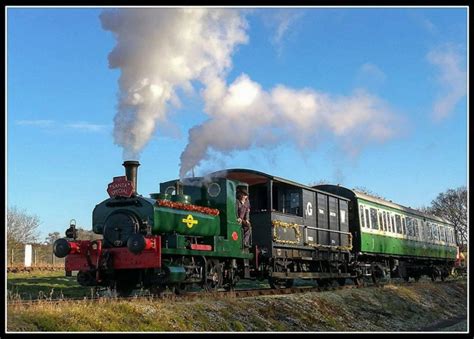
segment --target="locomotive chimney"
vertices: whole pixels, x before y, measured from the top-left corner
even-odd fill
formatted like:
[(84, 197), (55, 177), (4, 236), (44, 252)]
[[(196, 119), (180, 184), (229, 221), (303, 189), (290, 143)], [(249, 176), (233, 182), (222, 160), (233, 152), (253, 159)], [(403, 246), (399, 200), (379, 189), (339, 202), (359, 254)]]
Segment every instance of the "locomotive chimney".
[(124, 161), (123, 165), (125, 168), (125, 172), (127, 179), (128, 180), (133, 182), (134, 187), (133, 194), (137, 194), (137, 173), (138, 167), (141, 164), (137, 161)]

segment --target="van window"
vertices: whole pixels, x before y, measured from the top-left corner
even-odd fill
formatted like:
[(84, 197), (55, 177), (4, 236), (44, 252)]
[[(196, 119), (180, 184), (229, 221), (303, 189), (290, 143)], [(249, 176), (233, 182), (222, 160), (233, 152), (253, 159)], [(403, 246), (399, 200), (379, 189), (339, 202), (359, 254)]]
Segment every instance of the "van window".
[(302, 189), (289, 185), (281, 183), (274, 183), (273, 188), (273, 209), (280, 212), (294, 215), (303, 216), (302, 201)]

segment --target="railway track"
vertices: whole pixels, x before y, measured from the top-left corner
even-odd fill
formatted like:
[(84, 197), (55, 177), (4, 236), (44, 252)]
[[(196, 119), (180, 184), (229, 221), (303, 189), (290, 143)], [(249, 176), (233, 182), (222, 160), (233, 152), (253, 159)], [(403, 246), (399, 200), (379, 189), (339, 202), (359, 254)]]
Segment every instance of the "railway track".
[(450, 284), (460, 281), (460, 279), (430, 282), (406, 282), (402, 280), (398, 281), (393, 279), (386, 283), (372, 284), (364, 283), (360, 285), (329, 286), (325, 287), (305, 286), (280, 289), (265, 288), (241, 289), (236, 289), (229, 291), (222, 290), (212, 291), (187, 291), (177, 294), (171, 291), (165, 291), (158, 295), (153, 295), (148, 292), (130, 297), (117, 297), (112, 291), (108, 290), (108, 295), (98, 295), (94, 297), (70, 298), (44, 298), (28, 300), (15, 299), (11, 299), (7, 301), (8, 306), (19, 305), (32, 305), (42, 303), (56, 303), (80, 301), (95, 302), (120, 301), (162, 300), (179, 301), (190, 301), (195, 299), (204, 298), (218, 299), (227, 298), (243, 298), (263, 296), (299, 294), (303, 293), (335, 291), (349, 289), (372, 288), (384, 288), (388, 286), (414, 286), (427, 283), (434, 284)]

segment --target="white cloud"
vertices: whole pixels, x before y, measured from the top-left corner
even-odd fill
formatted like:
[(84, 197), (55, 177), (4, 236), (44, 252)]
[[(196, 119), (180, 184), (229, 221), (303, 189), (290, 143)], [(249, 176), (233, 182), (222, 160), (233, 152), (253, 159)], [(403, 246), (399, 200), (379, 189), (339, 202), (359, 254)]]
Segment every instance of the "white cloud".
[(93, 132), (98, 133), (102, 132), (106, 130), (111, 127), (109, 125), (97, 124), (81, 121), (80, 122), (62, 123), (52, 120), (17, 120), (15, 124), (25, 126), (30, 126), (43, 129), (47, 129), (52, 130), (52, 129), (59, 130), (66, 128), (85, 132)]
[(41, 128), (47, 128), (51, 127), (56, 123), (52, 120), (17, 120), (16, 123), (18, 125), (26, 125), (33, 126)]
[(386, 76), (384, 72), (376, 65), (372, 63), (367, 62), (362, 65), (359, 69), (357, 77), (361, 82), (368, 83), (376, 84), (382, 83), (386, 80)]
[(102, 132), (109, 128), (111, 126), (99, 124), (94, 124), (86, 122), (76, 122), (74, 123), (65, 124), (64, 126), (68, 128), (86, 132)]
[(435, 120), (439, 121), (448, 117), (452, 112), (457, 103), (466, 95), (467, 89), (467, 74), (464, 65), (464, 59), (458, 47), (457, 47), (452, 44), (446, 44), (430, 51), (427, 55), (427, 60), (437, 68), (437, 80), (440, 85), (442, 90), (434, 104), (432, 116)]

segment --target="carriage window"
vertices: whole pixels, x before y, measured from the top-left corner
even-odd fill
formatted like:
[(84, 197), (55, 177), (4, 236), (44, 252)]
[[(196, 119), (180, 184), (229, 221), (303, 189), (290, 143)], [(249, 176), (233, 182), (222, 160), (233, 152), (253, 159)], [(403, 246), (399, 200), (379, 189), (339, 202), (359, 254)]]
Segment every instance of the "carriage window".
[(370, 208), (371, 223), (372, 221), (371, 228), (374, 229), (378, 229), (377, 211), (376, 209), (372, 208)]
[(397, 214), (395, 216), (396, 228), (396, 232), (400, 234), (402, 234), (402, 229), (401, 216)]
[(395, 218), (393, 214), (391, 216), (391, 230), (394, 234), (396, 231)]
[(428, 224), (427, 222), (428, 228), (428, 237), (431, 243), (432, 242), (433, 242), (435, 238), (434, 237), (434, 227), (432, 226), (434, 226), (430, 221)]
[(364, 215), (364, 208), (361, 204), (360, 206), (360, 211), (359, 211), (361, 226), (365, 228), (366, 227)]
[(364, 209), (365, 215), (365, 217), (367, 228), (370, 228), (369, 212), (369, 209)]
[(432, 242), (433, 239), (431, 229), (431, 223), (427, 222), (425, 227), (426, 233), (426, 239), (428, 242)]
[(413, 219), (414, 231), (414, 237), (419, 238), (419, 228), (418, 219)]
[(406, 226), (405, 217), (401, 217), (402, 219), (402, 232), (403, 234), (407, 234)]
[(384, 232), (386, 229), (386, 228), (382, 212), (383, 211), (377, 210), (378, 214), (378, 218), (380, 227)]
[(385, 221), (387, 224), (387, 229), (389, 232), (393, 232), (392, 227), (392, 223), (389, 221), (391, 221), (390, 218), (390, 214), (388, 211), (386, 215), (386, 219)]
[(435, 223), (431, 223), (431, 228), (432, 240), (435, 241), (439, 240), (438, 237), (438, 231), (437, 227)]
[(386, 211), (383, 211), (382, 214), (383, 224), (384, 226), (384, 230), (389, 231), (389, 226), (387, 220), (387, 215)]
[(444, 242), (445, 240), (445, 230), (444, 226), (440, 225), (439, 228), (439, 235), (440, 241)]

